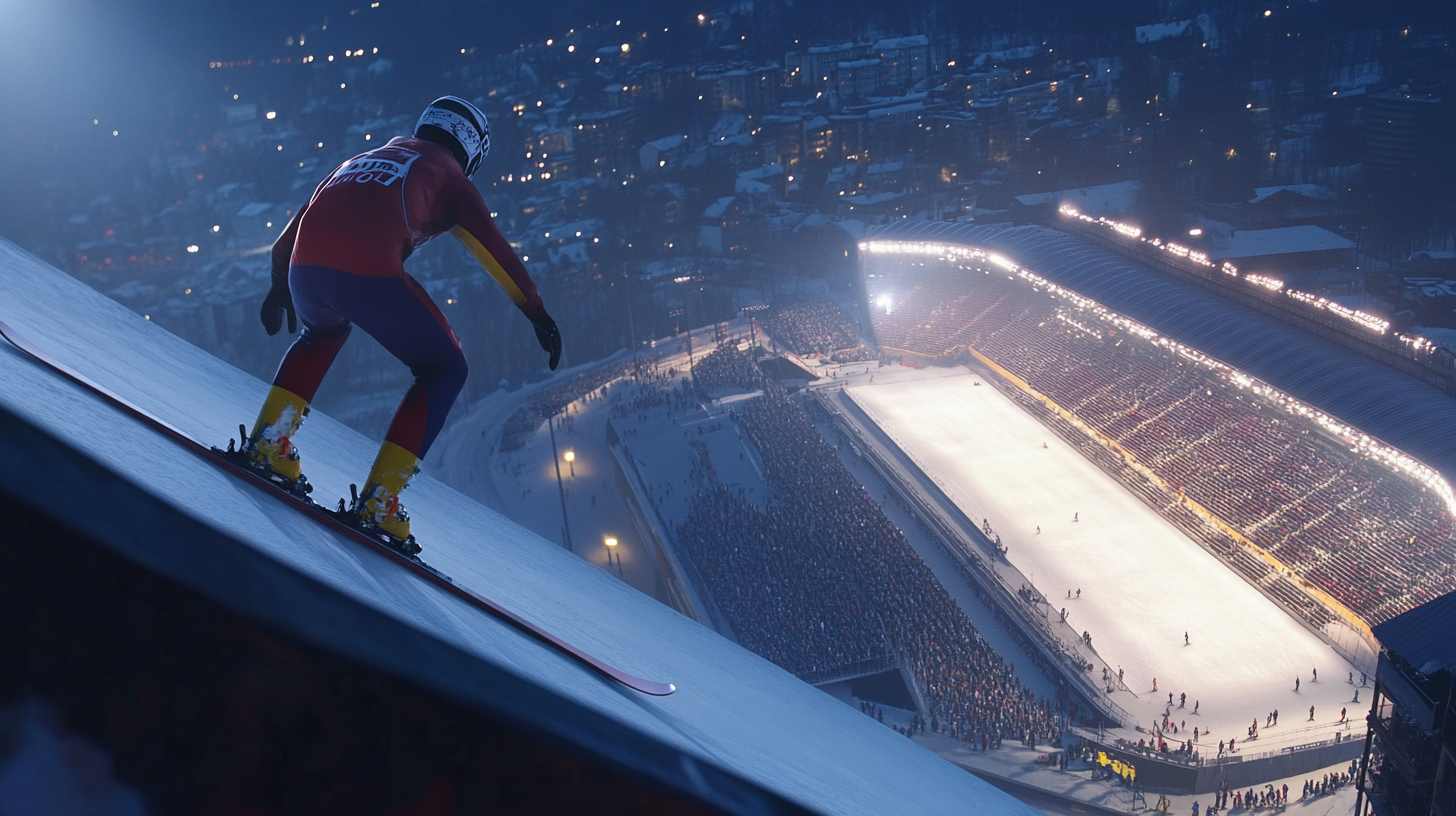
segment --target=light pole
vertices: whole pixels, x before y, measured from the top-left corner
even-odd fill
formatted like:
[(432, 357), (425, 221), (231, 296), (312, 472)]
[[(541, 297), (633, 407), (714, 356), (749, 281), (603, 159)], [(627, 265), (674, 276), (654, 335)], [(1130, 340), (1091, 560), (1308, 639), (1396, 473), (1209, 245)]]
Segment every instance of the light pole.
[(563, 538), (569, 552), (574, 552), (570, 535), (562, 478), (560, 473), (559, 462), (554, 434), (554, 415), (548, 415), (548, 429), (551, 441), (554, 467), (557, 480), (563, 518)]
[(569, 468), (569, 475), (574, 478), (574, 461), (576, 457), (574, 451), (575, 450), (568, 449), (564, 454), (564, 459), (568, 462)]
[[(604, 543), (607, 548), (609, 567), (612, 561), (612, 556), (615, 549), (619, 543), (618, 539), (614, 536), (605, 536)], [(622, 568), (619, 554), (616, 559), (620, 576), (622, 573)]]

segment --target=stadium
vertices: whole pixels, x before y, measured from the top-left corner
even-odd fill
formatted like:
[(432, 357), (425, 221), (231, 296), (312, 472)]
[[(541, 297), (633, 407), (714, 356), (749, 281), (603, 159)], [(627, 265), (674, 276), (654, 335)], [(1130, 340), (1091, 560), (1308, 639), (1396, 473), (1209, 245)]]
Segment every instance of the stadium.
[[(936, 536), (988, 595), (996, 595), (1061, 677), (1060, 694), (1089, 704), (1069, 711), (1074, 729), (1101, 720), (1124, 726), (1120, 734), (1099, 730), (1097, 744), (1155, 756), (1170, 753), (1189, 767), (1144, 773), (1199, 792), (1263, 781), (1360, 752), (1344, 741), (1365, 735), (1348, 724), (1380, 650), (1369, 628), (1456, 588), (1450, 461), (1449, 400), (1431, 385), (1067, 233), (1042, 228), (922, 223), (885, 227), (862, 240), (864, 306), (884, 363), (959, 367), (959, 375), (885, 385), (848, 382), (814, 396), (870, 456), (908, 459), (926, 491), (941, 494), (994, 538), (978, 547), (952, 532)], [(945, 530), (933, 506), (922, 506), (916, 522)], [(1296, 720), (1295, 728), (1272, 729), (1280, 707)], [(1322, 675), (1340, 688), (1312, 685)]]
[[(1371, 629), (1456, 587), (1449, 401), (1437, 384), (1163, 272), (1078, 234), (1044, 228), (922, 222), (882, 227), (861, 237), (859, 274), (848, 294), (831, 290), (746, 308), (738, 319), (657, 341), (644, 353), (493, 399), (451, 430), (442, 478), (767, 660), (984, 778), (1016, 777), (1091, 805), (1120, 807), (1141, 794), (1226, 796), (1276, 783), (1347, 781), (1364, 745), (1380, 646)], [(468, 443), (483, 438), (498, 453), (486, 470)], [(1104, 787), (1064, 789), (1090, 777)]]

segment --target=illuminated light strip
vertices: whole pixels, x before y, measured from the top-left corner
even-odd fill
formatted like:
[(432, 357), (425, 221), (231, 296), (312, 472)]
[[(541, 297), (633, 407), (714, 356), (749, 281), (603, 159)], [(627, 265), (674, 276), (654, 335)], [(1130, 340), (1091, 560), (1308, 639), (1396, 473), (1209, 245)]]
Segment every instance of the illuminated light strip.
[[(1000, 255), (964, 245), (886, 240), (872, 240), (859, 243), (861, 252), (877, 255), (930, 255), (949, 261), (964, 259), (986, 260), (1014, 273), (1034, 286), (1063, 298), (1115, 328), (1140, 337), (1198, 364), (1239, 388), (1259, 395), (1291, 415), (1306, 418), (1347, 442), (1353, 453), (1367, 457), (1421, 484), (1436, 493), (1452, 515), (1456, 517), (1456, 492), (1436, 470), (1405, 453), (1297, 399), (1194, 348), (1162, 335), (1145, 326), (1108, 309), (1095, 301), (1058, 285)], [(1435, 346), (1423, 337), (1405, 341), (1422, 350)], [(1367, 314), (1346, 309), (1350, 314), (1378, 320)], [(1286, 290), (1292, 297), (1297, 293)]]
[[(1362, 310), (1352, 310), (1326, 298), (1296, 290), (1283, 289), (1283, 283), (1274, 279), (1252, 273), (1241, 276), (1237, 267), (1224, 261), (1218, 268), (1224, 273), (1233, 277), (1241, 277), (1251, 283), (1273, 291), (1281, 291), (1305, 304), (1328, 312), (1383, 336), (1389, 331), (1390, 322)], [(1159, 238), (1142, 238), (1139, 228), (1103, 217), (1093, 218), (1082, 213), (1072, 206), (1063, 204), (1058, 211), (1063, 215), (1086, 223), (1101, 225), (1127, 236), (1135, 238), (1174, 255), (1207, 267), (1215, 266), (1204, 254), (1171, 242), (1165, 243)], [(1416, 351), (1434, 353), (1438, 346), (1425, 338), (1393, 332), (1394, 337)]]
[(1253, 273), (1249, 273), (1243, 277), (1250, 282), (1263, 287), (1272, 291), (1280, 291), (1284, 286), (1284, 282), (1278, 279)]

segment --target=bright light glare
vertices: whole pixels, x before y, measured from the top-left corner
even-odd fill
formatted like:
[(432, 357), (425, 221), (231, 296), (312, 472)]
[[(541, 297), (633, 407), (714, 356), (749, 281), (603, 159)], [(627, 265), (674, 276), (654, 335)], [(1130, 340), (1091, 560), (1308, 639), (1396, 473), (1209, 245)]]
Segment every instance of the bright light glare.
[(275, 119), (277, 115), (276, 111), (268, 111), (265, 115), (265, 119), (271, 120)]
[(200, 247), (197, 245), (190, 245), (185, 249), (189, 253), (196, 253), (200, 251)]

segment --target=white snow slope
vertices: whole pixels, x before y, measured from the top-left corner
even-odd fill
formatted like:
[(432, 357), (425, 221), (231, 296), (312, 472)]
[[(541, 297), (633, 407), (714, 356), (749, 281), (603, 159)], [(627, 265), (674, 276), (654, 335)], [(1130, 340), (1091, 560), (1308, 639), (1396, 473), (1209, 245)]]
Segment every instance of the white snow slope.
[[(424, 474), (406, 496), (426, 560), (456, 580), (629, 672), (678, 684), (677, 693), (660, 699), (631, 692), (432, 586), (160, 436), (0, 342), (0, 403), (115, 471), (136, 474), (136, 482), (155, 496), (292, 568), (442, 641), (686, 752), (821, 812), (849, 814), (1036, 813), (1030, 809), (865, 716)], [(190, 345), (0, 238), (0, 317), (55, 356), (198, 440), (221, 443), (253, 418), (268, 385)], [(345, 494), (350, 481), (363, 480), (378, 445), (316, 411), (298, 437), (306, 472), (321, 497)]]
[[(1358, 669), (1011, 400), (969, 374), (853, 388), (848, 393), (972, 519), (987, 518), (1009, 548), (1008, 559), (1043, 592), (1055, 609), (1065, 608), (1074, 630), (1090, 632), (1095, 649), (1112, 666), (1125, 668), (1128, 691), (1117, 692), (1113, 699), (1145, 726), (1161, 718), (1170, 693), (1187, 693), (1187, 709), (1174, 709), (1174, 721), (1187, 721), (1189, 733), (1197, 726), (1215, 742), (1232, 737), (1244, 744), (1249, 723), (1257, 719), (1262, 733), (1251, 751), (1326, 738), (1347, 727), (1338, 722), (1341, 707), (1357, 713), (1369, 708), (1368, 690), (1363, 704), (1353, 703), (1347, 674)], [(1278, 728), (1262, 729), (1268, 712), (1282, 712)], [(1308, 706), (1316, 706), (1314, 723), (1308, 721)], [(1079, 598), (1066, 599), (1067, 590), (1082, 592)], [(1191, 716), (1195, 699), (1200, 702), (1199, 716)], [(1323, 682), (1310, 682), (1315, 669)]]

